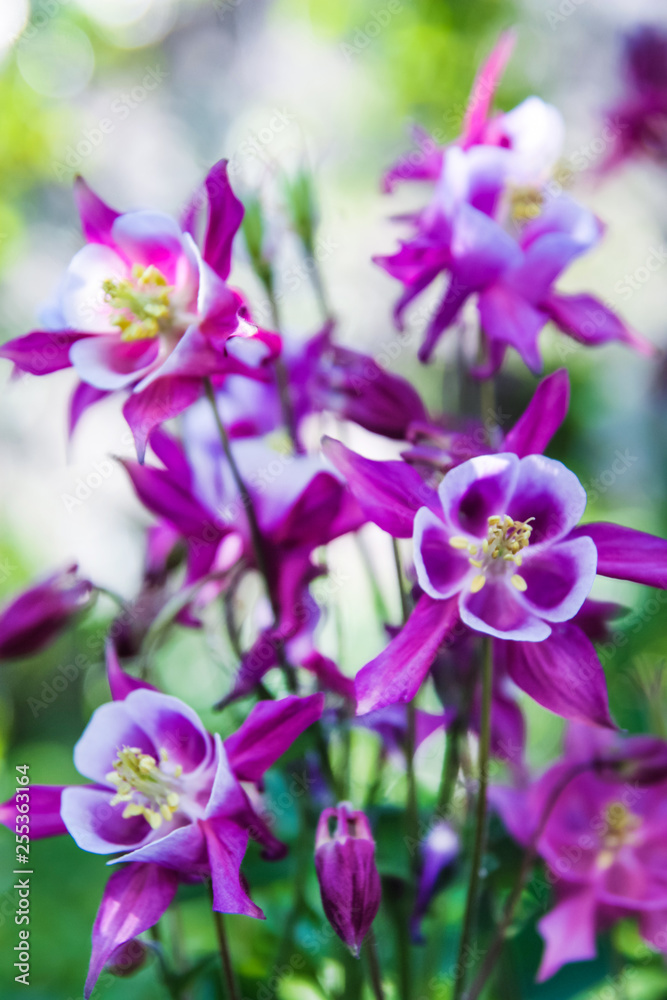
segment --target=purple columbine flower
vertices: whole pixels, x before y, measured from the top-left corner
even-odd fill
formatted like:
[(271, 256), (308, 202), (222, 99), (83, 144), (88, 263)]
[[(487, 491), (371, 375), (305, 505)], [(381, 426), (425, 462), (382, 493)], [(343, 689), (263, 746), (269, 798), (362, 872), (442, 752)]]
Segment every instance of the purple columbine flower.
[[(499, 669), (540, 704), (565, 718), (610, 726), (610, 719), (604, 674), (592, 641), (600, 639), (599, 614), (587, 614), (583, 603), (595, 561), (590, 547), (569, 549), (571, 541), (588, 537), (597, 549), (597, 574), (667, 589), (667, 541), (647, 533), (604, 522), (575, 526), (586, 499), (581, 485), (562, 465), (539, 457), (566, 414), (569, 385), (566, 375), (559, 371), (541, 383), (527, 410), (503, 439), (506, 454), (482, 456), (458, 465), (445, 475), (438, 493), (431, 483), (432, 465), (427, 482), (415, 466), (403, 461), (374, 461), (356, 454), (337, 441), (324, 439), (324, 452), (347, 480), (366, 517), (397, 539), (415, 535), (415, 517), (421, 511), (416, 561), (429, 592), (422, 593), (408, 622), (382, 652), (358, 672), (355, 682), (358, 715), (414, 698), (443, 644), (448, 647), (466, 627), (493, 637), (494, 655)], [(533, 528), (521, 532), (522, 548), (504, 516)], [(517, 498), (516, 514), (490, 508)], [(504, 568), (496, 569), (490, 551), (502, 548)], [(516, 485), (526, 483), (525, 495), (514, 494)], [(488, 518), (502, 516), (502, 524), (489, 525)], [(537, 604), (528, 603), (533, 587)], [(479, 548), (474, 555), (467, 546)]]
[(525, 789), (493, 788), (490, 795), (512, 836), (526, 846), (537, 836), (537, 850), (548, 866), (548, 882), (555, 887), (556, 906), (537, 924), (546, 945), (537, 981), (551, 977), (566, 963), (595, 958), (597, 934), (620, 920), (635, 917), (644, 940), (659, 950), (667, 953), (667, 884), (664, 861), (667, 820), (664, 815), (667, 792), (667, 744), (649, 737), (623, 738), (607, 733), (590, 737), (590, 730), (583, 736), (583, 748), (567, 744), (565, 757)]
[(446, 292), (429, 323), (419, 357), (427, 362), (443, 332), (457, 321), (468, 298), (476, 296), (486, 360), (476, 373), (485, 377), (499, 369), (508, 346), (514, 348), (532, 371), (541, 370), (538, 335), (549, 319), (575, 339), (592, 346), (614, 340), (627, 343), (644, 353), (652, 353), (654, 348), (622, 322), (612, 311), (590, 294), (564, 295), (553, 288), (556, 280), (574, 259), (597, 244), (604, 228), (594, 215), (565, 195), (554, 197), (547, 185), (562, 142), (562, 122), (557, 110), (532, 97), (508, 114), (487, 118), (495, 87), (510, 50), (505, 39), (481, 74), (479, 92), (473, 92), (462, 139), (441, 151), (439, 162), (431, 155), (426, 160), (433, 170), (434, 194), (425, 209), (407, 218), (416, 231), (395, 254), (374, 258), (379, 265), (406, 287), (395, 309), (396, 324), (402, 329), (405, 309), (443, 272), (449, 277)]
[(618, 102), (608, 112), (602, 138), (610, 142), (611, 149), (600, 168), (604, 172), (633, 157), (647, 157), (664, 165), (667, 160), (667, 32), (654, 26), (645, 25), (638, 28), (625, 38), (623, 58), (624, 93)]
[(587, 597), (596, 574), (597, 554), (594, 543), (586, 537), (567, 538), (584, 513), (587, 495), (575, 476), (558, 461), (535, 455), (519, 459), (512, 452), (494, 456), (481, 456), (459, 465), (445, 476), (438, 490), (440, 509), (436, 512), (425, 506), (417, 514), (414, 524), (414, 559), (421, 590), (436, 600), (457, 598), (460, 617), (471, 629), (503, 639), (537, 642), (551, 635), (551, 624), (573, 618)]
[(91, 583), (76, 577), (76, 564), (23, 592), (0, 612), (0, 659), (5, 660), (32, 655), (45, 648), (66, 628), (70, 625), (78, 614), (89, 606), (93, 588)]
[[(248, 838), (248, 830), (257, 818), (238, 780), (259, 781), (263, 773), (305, 728), (321, 716), (323, 696), (295, 697), (257, 705), (240, 730), (223, 744), (219, 737), (208, 734), (192, 709), (176, 698), (142, 687), (130, 691), (125, 698), (99, 707), (75, 747), (74, 758), (78, 771), (96, 784), (68, 787), (62, 794), (61, 816), (70, 834), (82, 849), (99, 854), (119, 854), (115, 861), (137, 861), (157, 863), (181, 872), (200, 876), (210, 871), (216, 904), (231, 903), (237, 912), (260, 915), (237, 881), (227, 882), (236, 861), (240, 861)], [(277, 842), (259, 822), (254, 835), (274, 851)]]
[[(128, 863), (111, 876), (93, 930), (93, 951), (85, 995), (89, 996), (100, 971), (117, 948), (154, 924), (169, 906), (179, 881), (211, 880), (214, 910), (262, 918), (263, 914), (247, 894), (239, 870), (250, 836), (263, 845), (265, 857), (278, 858), (286, 851), (257, 812), (241, 782), (259, 785), (265, 772), (323, 712), (322, 694), (257, 703), (241, 727), (224, 741), (205, 730), (195, 712), (176, 697), (167, 696), (124, 674), (109, 646), (109, 680), (117, 700), (97, 708), (75, 748), (74, 758), (78, 771), (94, 784), (63, 787), (31, 786), (30, 834), (33, 838), (69, 833), (81, 849), (97, 854), (115, 855), (108, 864)], [(15, 798), (0, 806), (0, 821), (13, 830), (20, 818)]]
[[(242, 298), (228, 286), (232, 242), (243, 218), (243, 208), (229, 185), (226, 160), (213, 167), (179, 223), (163, 213), (145, 210), (120, 214), (104, 203), (79, 177), (75, 185), (75, 197), (87, 243), (73, 258), (60, 285), (57, 302), (44, 316), (44, 328), (7, 343), (0, 350), (19, 369), (39, 376), (72, 366), (82, 381), (72, 400), (71, 428), (87, 407), (111, 392), (128, 389), (131, 395), (123, 407), (141, 458), (152, 428), (182, 411), (201, 395), (203, 377), (239, 373), (256, 379), (269, 377), (262, 365), (280, 349), (277, 335), (260, 331), (247, 320)], [(203, 208), (208, 213), (201, 251), (193, 239)]]
[[(380, 877), (375, 864), (375, 845), (368, 820), (363, 812), (354, 810), (345, 802), (336, 807), (323, 810), (318, 823), (315, 846), (315, 863), (324, 911), (332, 927), (354, 955), (358, 956), (364, 939), (369, 931), (379, 908), (381, 896)], [(329, 828), (333, 820), (336, 825), (333, 834)]]

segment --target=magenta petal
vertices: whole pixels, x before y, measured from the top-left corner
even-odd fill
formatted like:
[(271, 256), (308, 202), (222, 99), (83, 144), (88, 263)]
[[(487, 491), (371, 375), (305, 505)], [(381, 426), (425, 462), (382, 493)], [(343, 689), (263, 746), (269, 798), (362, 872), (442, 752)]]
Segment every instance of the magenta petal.
[(593, 644), (577, 626), (569, 622), (554, 626), (551, 635), (541, 642), (495, 644), (499, 656), (503, 658), (510, 678), (523, 690), (542, 706), (565, 718), (615, 729), (609, 710), (605, 676)]
[(158, 338), (125, 342), (116, 334), (100, 335), (80, 340), (73, 344), (70, 350), (70, 358), (73, 366), (81, 379), (98, 390), (112, 391), (127, 387), (142, 377), (156, 361), (159, 353), (159, 343)]
[(105, 244), (113, 247), (114, 243), (110, 233), (114, 222), (120, 214), (108, 206), (88, 185), (82, 176), (76, 176), (73, 193), (76, 206), (79, 213), (83, 233), (87, 242)]
[(542, 982), (554, 975), (563, 965), (571, 962), (593, 959), (596, 954), (596, 903), (594, 889), (590, 887), (584, 887), (555, 906), (538, 924), (539, 931), (545, 941), (545, 950), (537, 977), (537, 982)]
[(20, 371), (39, 376), (71, 367), (70, 349), (76, 342), (94, 335), (83, 332), (65, 331), (34, 331), (26, 335), (9, 341), (0, 346), (0, 357), (13, 362)]
[(190, 488), (193, 476), (192, 469), (187, 457), (182, 443), (176, 438), (166, 432), (162, 429), (158, 429), (151, 434), (150, 445), (152, 450), (165, 467), (173, 476), (175, 480), (179, 482), (185, 487)]
[(605, 522), (596, 522), (579, 527), (572, 533), (572, 537), (589, 536), (595, 544), (598, 554), (597, 573), (611, 578), (628, 580), (667, 590), (667, 540), (633, 529)]
[(418, 581), (422, 589), (434, 599), (448, 598), (459, 591), (466, 576), (470, 574), (472, 568), (467, 554), (453, 548), (448, 542), (452, 532), (447, 530), (441, 519), (427, 508), (421, 508), (416, 515), (414, 525), (414, 558)]
[(210, 170), (204, 182), (203, 192), (197, 191), (183, 218), (184, 229), (196, 238), (196, 228), (197, 218), (204, 196), (207, 202), (208, 216), (203, 245), (203, 258), (221, 278), (227, 279), (231, 266), (231, 252), (233, 239), (241, 224), (244, 213), (244, 207), (232, 190), (228, 176), (228, 160), (220, 160)]
[(112, 228), (112, 240), (129, 262), (145, 266), (154, 265), (163, 273), (169, 283), (174, 283), (177, 276), (177, 264), (184, 253), (182, 232), (174, 219), (164, 213), (148, 210), (142, 210), (121, 214), (114, 222)]
[(262, 701), (255, 705), (248, 717), (239, 729), (226, 740), (224, 744), (231, 767), (238, 778), (242, 780), (258, 782), (266, 771), (291, 745), (298, 736), (321, 717), (325, 697), (320, 693), (303, 698), (291, 696), (275, 701)]
[(436, 494), (412, 467), (401, 461), (375, 461), (364, 458), (344, 446), (341, 442), (325, 437), (322, 443), (324, 453), (344, 477), (362, 509), (369, 519), (395, 537), (408, 537), (412, 535), (414, 518), (418, 509), (425, 505), (434, 507), (437, 503)]
[(508, 510), (508, 500), (512, 494), (519, 470), (519, 462), (514, 454), (509, 454), (481, 456), (471, 459), (448, 472), (440, 486), (438, 492), (446, 519), (455, 531), (483, 538), (487, 536), (489, 516), (507, 513), (514, 517), (519, 517)]
[(215, 515), (196, 498), (189, 488), (180, 485), (169, 471), (139, 464), (129, 459), (122, 462), (142, 503), (157, 516), (166, 520), (188, 539), (215, 544), (224, 536), (225, 530), (217, 525)]
[(464, 149), (474, 144), (484, 142), (484, 132), (497, 88), (515, 44), (515, 34), (511, 31), (505, 31), (499, 37), (492, 51), (475, 78), (464, 120), (460, 142)]
[(591, 539), (582, 537), (558, 543), (541, 550), (537, 549), (531, 552), (529, 547), (526, 551), (522, 565), (518, 571), (527, 584), (527, 588), (521, 598), (542, 618), (551, 622), (565, 621), (574, 617), (589, 594), (596, 576), (597, 562), (597, 551)]
[(140, 687), (131, 692), (122, 703), (128, 715), (147, 735), (159, 753), (153, 755), (158, 759), (163, 748), (167, 751), (170, 764), (181, 765), (185, 774), (209, 762), (213, 753), (212, 739), (203, 726), (196, 712), (178, 698)]
[(204, 819), (227, 818), (240, 815), (247, 810), (247, 798), (240, 785), (228, 761), (227, 754), (219, 734), (215, 733), (214, 737), (216, 768), (212, 786), (206, 806)]
[(178, 882), (175, 873), (151, 864), (132, 864), (112, 874), (106, 886), (93, 928), (93, 948), (83, 997), (89, 998), (100, 973), (116, 948), (154, 925), (168, 908), (175, 894)]
[(412, 137), (417, 145), (418, 149), (400, 158), (385, 173), (382, 179), (382, 193), (392, 193), (396, 185), (400, 181), (436, 180), (440, 173), (442, 167), (443, 151), (425, 130), (416, 125), (411, 128)]
[(192, 822), (173, 829), (156, 839), (151, 839), (145, 844), (134, 849), (127, 849), (129, 852), (106, 863), (112, 865), (129, 861), (133, 863), (144, 862), (154, 863), (192, 878), (201, 878), (209, 875), (209, 870), (201, 822)]
[(566, 295), (553, 292), (540, 303), (542, 309), (548, 312), (553, 322), (565, 332), (586, 345), (595, 346), (611, 341), (626, 343), (644, 355), (655, 355), (656, 349), (650, 342), (629, 327), (605, 305), (593, 296), (586, 294)]
[(353, 679), (343, 674), (335, 661), (316, 650), (312, 650), (305, 656), (300, 657), (299, 662), (301, 666), (310, 671), (316, 676), (321, 686), (326, 690), (340, 695), (349, 700), (354, 701), (354, 683)]
[(533, 517), (530, 549), (547, 540), (552, 542), (563, 537), (577, 525), (585, 510), (587, 501), (586, 492), (576, 476), (560, 462), (540, 455), (530, 455), (520, 460), (518, 475), (505, 512), (516, 520), (525, 521)]
[(241, 884), (240, 867), (248, 843), (248, 832), (231, 821), (221, 820), (208, 820), (202, 823), (205, 837), (211, 873), (213, 896), (213, 909), (218, 912), (244, 915), (264, 919), (262, 911), (252, 902)]
[[(418, 356), (421, 362), (428, 362), (436, 346), (440, 336), (454, 321), (464, 303), (475, 289), (461, 282), (453, 275), (451, 279), (444, 298), (430, 322), (427, 329), (424, 341), (419, 349)], [(407, 305), (417, 292), (421, 291), (432, 279), (429, 273), (427, 281), (421, 281), (407, 290), (398, 303), (395, 311), (396, 317), (400, 320), (401, 315)]]
[[(29, 831), (27, 823), (21, 835), (28, 832), (30, 839), (39, 839), (64, 834), (68, 832), (66, 827), (61, 817), (61, 798), (66, 786), (30, 785), (29, 790)], [(0, 804), (0, 822), (4, 825), (14, 834), (18, 834), (18, 830), (22, 826), (25, 815), (16, 811), (17, 799), (13, 798), (4, 803)]]
[(460, 287), (467, 288), (469, 292), (485, 287), (497, 280), (510, 268), (518, 265), (522, 259), (522, 254), (515, 240), (495, 221), (486, 214), (463, 201), (460, 206), (454, 221), (451, 244), (453, 281)]
[(509, 577), (497, 578), (489, 576), (483, 588), (475, 594), (470, 591), (461, 592), (459, 603), (459, 608), (462, 621), (475, 631), (502, 639), (520, 640), (531, 643), (540, 642), (548, 637), (551, 631), (550, 626), (527, 608), (510, 582)]
[(524, 297), (505, 284), (496, 283), (479, 296), (478, 307), (481, 325), (489, 342), (511, 346), (517, 351), (529, 369), (534, 372), (539, 372), (543, 366), (538, 347), (538, 335), (548, 319), (546, 314), (532, 306)]
[(133, 677), (122, 670), (115, 645), (114, 640), (108, 636), (105, 647), (105, 653), (107, 677), (113, 701), (122, 701), (134, 690), (141, 688), (152, 690), (157, 690), (154, 686), (142, 680)]
[(123, 413), (133, 434), (139, 460), (143, 460), (149, 436), (155, 427), (179, 414), (198, 399), (202, 393), (203, 387), (200, 379), (174, 376), (154, 380), (144, 389), (131, 395), (123, 407)]
[(569, 376), (566, 369), (559, 369), (539, 383), (531, 401), (524, 413), (505, 437), (504, 448), (515, 453), (520, 458), (533, 454), (542, 454), (553, 436), (565, 420), (569, 405), (570, 389)]
[(409, 702), (415, 695), (432, 664), (439, 646), (454, 627), (458, 619), (456, 599), (435, 600), (424, 594), (420, 598), (408, 620), (399, 633), (377, 657), (362, 668), (356, 676), (355, 683), (358, 716), (398, 702)]
[(0, 611), (0, 660), (32, 655), (45, 648), (74, 621), (75, 617), (88, 606), (92, 588), (88, 581), (76, 579), (76, 565), (59, 572), (29, 588), (19, 595)]
[(490, 806), (499, 813), (503, 823), (513, 839), (526, 848), (534, 835), (539, 818), (534, 807), (534, 803), (529, 790), (502, 785), (491, 784), (488, 790), (488, 797)]
[(83, 850), (96, 854), (112, 854), (121, 851), (130, 851), (143, 844), (153, 831), (143, 816), (123, 818), (124, 804), (120, 803), (115, 806), (110, 806), (113, 790), (81, 785), (65, 788), (62, 794), (61, 815), (68, 832), (78, 846)]
[(68, 432), (71, 438), (82, 416), (91, 406), (105, 398), (109, 394), (107, 390), (98, 389), (85, 382), (80, 382), (74, 391), (70, 400)]

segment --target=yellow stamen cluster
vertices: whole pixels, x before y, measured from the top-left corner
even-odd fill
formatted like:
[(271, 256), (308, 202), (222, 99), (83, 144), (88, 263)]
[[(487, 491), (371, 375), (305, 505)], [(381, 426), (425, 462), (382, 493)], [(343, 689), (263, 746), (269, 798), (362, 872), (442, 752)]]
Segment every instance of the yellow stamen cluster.
[(153, 338), (170, 327), (172, 316), (170, 294), (173, 290), (160, 270), (151, 264), (147, 267), (134, 263), (131, 273), (131, 277), (118, 280), (109, 279), (104, 281), (102, 286), (105, 294), (105, 300), (115, 311), (111, 322), (122, 330), (122, 338), (125, 342)]
[[(507, 515), (495, 515), (488, 518), (488, 536), (480, 543), (472, 542), (464, 536), (451, 536), (448, 543), (454, 548), (468, 551), (470, 564), (481, 571), (472, 578), (470, 588), (472, 593), (477, 593), (484, 587), (488, 573), (496, 560), (513, 563), (517, 568), (521, 566), (522, 559), (521, 550), (529, 544), (532, 527), (530, 523), (535, 518), (529, 518), (527, 522), (516, 521)], [(513, 573), (510, 579), (512, 584), (520, 591), (524, 591), (528, 588), (525, 579), (517, 573)]]
[(613, 864), (616, 854), (621, 847), (631, 841), (641, 822), (640, 818), (632, 812), (621, 802), (614, 802), (607, 805), (604, 811), (605, 826), (601, 836), (602, 848), (598, 855), (598, 867), (607, 868)]
[[(140, 748), (124, 746), (119, 750), (111, 772), (106, 775), (106, 779), (116, 787), (116, 793), (109, 804), (113, 806), (122, 802), (127, 803), (122, 815), (126, 818), (142, 815), (154, 829), (158, 829), (164, 820), (169, 822), (178, 808), (180, 796), (173, 788), (171, 777), (163, 772), (160, 765), (168, 762), (168, 753), (163, 747), (160, 751), (160, 763), (151, 755), (144, 753)], [(183, 772), (180, 764), (173, 769), (173, 778), (178, 779)]]
[(544, 199), (544, 195), (538, 188), (529, 186), (518, 186), (511, 189), (509, 195), (511, 219), (517, 222), (526, 222), (539, 216), (542, 210)]

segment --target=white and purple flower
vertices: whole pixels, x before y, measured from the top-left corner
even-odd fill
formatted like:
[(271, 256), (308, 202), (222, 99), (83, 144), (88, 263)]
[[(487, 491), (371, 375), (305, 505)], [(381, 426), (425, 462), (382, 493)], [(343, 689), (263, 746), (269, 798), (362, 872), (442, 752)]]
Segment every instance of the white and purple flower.
[[(130, 862), (108, 882), (93, 933), (93, 950), (85, 996), (89, 996), (103, 966), (118, 947), (155, 923), (171, 903), (179, 881), (211, 880), (214, 910), (262, 918), (262, 911), (249, 897), (239, 871), (250, 836), (263, 845), (265, 858), (278, 858), (286, 852), (283, 844), (277, 840), (251, 802), (248, 792), (305, 729), (321, 717), (324, 699), (322, 694), (257, 703), (240, 728), (223, 742), (219, 735), (208, 733), (193, 710), (177, 698), (163, 694), (121, 672), (112, 649), (108, 650), (111, 688), (121, 698), (98, 707), (75, 748), (74, 758), (77, 770), (94, 784), (59, 787), (31, 786), (31, 834), (34, 839), (68, 832), (80, 848), (95, 854), (114, 855), (109, 864)], [(12, 830), (19, 815), (15, 798), (0, 806), (0, 820)]]
[(414, 525), (415, 561), (419, 583), (425, 593), (438, 601), (457, 595), (461, 620), (473, 630), (504, 639), (539, 641), (551, 635), (551, 623), (567, 621), (577, 613), (590, 590), (596, 574), (597, 552), (591, 538), (567, 538), (584, 513), (587, 495), (575, 475), (558, 462), (537, 454), (520, 459), (508, 453), (471, 459), (448, 473), (437, 490), (442, 512), (425, 507), (418, 511)]
[[(8, 342), (0, 350), (21, 371), (42, 375), (73, 366), (81, 381), (71, 402), (70, 430), (86, 409), (110, 392), (125, 390), (131, 393), (123, 409), (142, 458), (151, 429), (181, 412), (203, 393), (203, 378), (239, 374), (259, 380), (269, 377), (264, 364), (279, 352), (280, 338), (250, 324), (242, 297), (228, 285), (232, 243), (243, 216), (243, 207), (229, 185), (226, 160), (215, 164), (179, 223), (164, 213), (144, 209), (120, 214), (107, 205), (78, 177), (74, 192), (87, 244), (75, 254), (62, 280), (55, 304), (43, 315), (45, 328)], [(203, 208), (207, 214), (201, 250), (194, 240)]]

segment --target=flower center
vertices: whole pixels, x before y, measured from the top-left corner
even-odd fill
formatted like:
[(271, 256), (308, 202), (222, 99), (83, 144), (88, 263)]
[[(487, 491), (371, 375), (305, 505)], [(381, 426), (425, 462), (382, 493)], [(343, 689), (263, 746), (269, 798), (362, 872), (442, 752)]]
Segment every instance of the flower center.
[(115, 312), (112, 316), (112, 323), (121, 330), (121, 340), (130, 341), (155, 338), (160, 332), (167, 332), (173, 325), (174, 319), (170, 297), (173, 287), (168, 285), (165, 277), (159, 269), (152, 265), (145, 267), (135, 263), (132, 268), (131, 277), (118, 280), (109, 279), (104, 281), (102, 286), (105, 294), (105, 300)]
[(544, 196), (539, 188), (531, 186), (523, 185), (510, 188), (509, 197), (510, 217), (516, 222), (526, 222), (539, 216), (543, 208)]
[(122, 802), (127, 803), (122, 815), (126, 818), (142, 815), (149, 823), (153, 829), (158, 829), (164, 820), (170, 821), (177, 809), (180, 801), (180, 796), (175, 790), (182, 772), (181, 764), (175, 767), (172, 774), (166, 774), (161, 765), (168, 763), (168, 754), (165, 748), (160, 749), (160, 762), (150, 755), (143, 752), (140, 748), (125, 746), (118, 750), (113, 766), (113, 770), (106, 775), (107, 780), (116, 787), (116, 793), (110, 802), (112, 806)]
[[(512, 519), (509, 515), (495, 515), (488, 518), (488, 537), (481, 542), (472, 542), (464, 536), (451, 536), (448, 543), (454, 548), (469, 552), (469, 563), (480, 571), (473, 578), (470, 585), (471, 592), (476, 593), (482, 589), (489, 573), (495, 573), (506, 568), (508, 563), (517, 568), (521, 566), (522, 559), (521, 550), (528, 546), (533, 528), (529, 522), (535, 519), (531, 517), (525, 522)], [(509, 581), (520, 591), (525, 591), (527, 587), (525, 579), (513, 571)]]
[(601, 835), (601, 849), (598, 856), (598, 867), (607, 868), (613, 864), (616, 854), (621, 847), (633, 840), (636, 831), (641, 823), (640, 818), (628, 810), (622, 802), (614, 802), (607, 805), (603, 814), (605, 825)]

